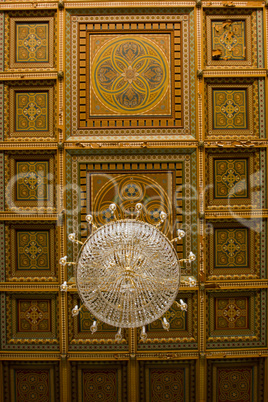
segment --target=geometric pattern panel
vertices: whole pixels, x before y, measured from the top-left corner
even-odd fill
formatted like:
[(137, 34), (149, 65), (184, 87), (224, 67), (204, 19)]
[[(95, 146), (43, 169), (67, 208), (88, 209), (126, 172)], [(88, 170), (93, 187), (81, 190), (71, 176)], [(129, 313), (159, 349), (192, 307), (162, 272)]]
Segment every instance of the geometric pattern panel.
[(42, 369), (40, 370), (18, 369), (14, 370), (14, 374), (15, 386), (18, 396), (18, 401), (26, 401), (29, 397), (36, 400), (49, 401), (49, 370)]
[(141, 341), (139, 336), (140, 330), (138, 330), (138, 350), (164, 350), (168, 344), (169, 349), (193, 349), (197, 348), (197, 311), (198, 307), (197, 300), (197, 294), (194, 292), (188, 292), (188, 293), (180, 291), (177, 301), (180, 299), (187, 303), (188, 307), (187, 312), (182, 312), (175, 302), (165, 314), (165, 316), (170, 325), (169, 331), (163, 330), (161, 318), (155, 321), (147, 326), (147, 341)]
[[(231, 220), (225, 220), (217, 221), (211, 220), (207, 222), (208, 227), (211, 229), (207, 237), (206, 247), (207, 251), (207, 278), (210, 280), (221, 280), (225, 279), (229, 280), (246, 279), (256, 279), (261, 277), (265, 278), (265, 270), (262, 269), (265, 262), (265, 252), (266, 224), (261, 220), (253, 219), (251, 220), (243, 220), (239, 221)], [(263, 261), (261, 273), (260, 270), (261, 266), (260, 261)]]
[(58, 266), (55, 262), (57, 259), (55, 254), (57, 254), (57, 239), (55, 225), (40, 221), (37, 225), (32, 225), (30, 221), (25, 221), (23, 225), (18, 222), (13, 222), (5, 225), (5, 235), (6, 281), (56, 281)]
[(48, 23), (34, 23), (36, 24), (28, 23), (16, 23), (16, 62), (48, 62), (48, 51), (49, 47), (48, 40)]
[(232, 197), (239, 198), (248, 198), (248, 159), (232, 159), (228, 160), (220, 159), (215, 159), (214, 161), (215, 165), (214, 169), (215, 185), (215, 198), (219, 199), (223, 198), (227, 199)]
[(207, 30), (207, 64), (210, 66), (222, 66), (226, 65), (239, 66), (243, 65), (248, 66), (252, 64), (251, 34), (251, 20), (250, 16), (218, 15), (220, 16), (206, 16)]
[(245, 89), (237, 90), (227, 90), (213, 89), (213, 104), (212, 104), (214, 113), (213, 118), (213, 130), (222, 129), (247, 129), (248, 125), (247, 118), (247, 106), (246, 91)]
[[(116, 388), (117, 380), (117, 370), (115, 369), (104, 370), (88, 369), (84, 369), (82, 372), (82, 401), (99, 401), (101, 400), (106, 401), (109, 397), (109, 400), (114, 401), (118, 401), (117, 386)], [(102, 383), (102, 386), (97, 385)]]
[(53, 42), (54, 36), (53, 31), (54, 17), (16, 18), (11, 17), (10, 22), (10, 68), (33, 68), (31, 67), (40, 68), (42, 67), (53, 68)]
[(28, 293), (22, 292), (20, 293), (9, 293), (1, 295), (2, 301), (2, 333), (1, 344), (2, 350), (49, 350), (54, 351), (59, 349), (59, 329), (58, 324), (59, 320), (58, 303), (58, 295), (55, 293)]
[(48, 92), (37, 92), (29, 93), (16, 91), (15, 108), (16, 121), (15, 128), (16, 132), (21, 131), (48, 131)]
[(166, 369), (152, 368), (149, 370), (150, 384), (151, 386), (150, 401), (161, 401), (165, 400), (182, 402), (185, 400), (184, 387), (184, 369)]
[(217, 81), (208, 81), (207, 87), (208, 105), (208, 111), (207, 115), (208, 121), (208, 135), (210, 136), (214, 135), (218, 136), (227, 135), (243, 135), (250, 136), (257, 135), (254, 131), (253, 102), (253, 82), (243, 84), (239, 82), (237, 85), (231, 83), (228, 85), (220, 83), (223, 82), (219, 80)]
[(249, 329), (249, 297), (241, 297), (237, 298), (215, 298), (215, 314), (216, 318), (215, 325), (215, 330), (220, 330), (222, 329), (229, 330), (238, 329), (236, 330), (245, 329)]
[(21, 87), (17, 86), (9, 86), (10, 106), (9, 114), (10, 122), (9, 121), (10, 126), (9, 133), (10, 137), (43, 137), (50, 137), (54, 135), (53, 125), (54, 119), (53, 113), (54, 101), (54, 91), (53, 86), (25, 86)]
[(21, 230), (17, 230), (17, 270), (49, 270), (50, 251), (49, 236), (49, 231), (33, 231), (29, 232)]
[(186, 402), (195, 401), (194, 361), (181, 361), (179, 360), (175, 362), (140, 362), (140, 402), (160, 402), (164, 401), (177, 402)]
[(231, 229), (223, 228), (221, 229), (215, 229), (215, 253), (216, 259), (215, 264), (215, 268), (225, 268), (232, 267), (243, 268), (248, 267), (249, 262), (248, 261), (249, 244), (248, 243), (248, 228), (243, 228)]
[(262, 309), (266, 302), (266, 290), (227, 291), (207, 292), (207, 348), (254, 347), (266, 346), (265, 325), (265, 314)]
[(251, 382), (252, 374), (252, 367), (242, 367), (240, 368), (230, 368), (232, 369), (224, 368), (218, 368), (217, 373), (218, 397), (219, 401), (228, 400), (228, 399), (237, 400), (241, 400), (250, 402), (252, 393), (252, 386)]
[(24, 152), (23, 156), (19, 154), (7, 153), (5, 157), (6, 165), (5, 177), (6, 189), (5, 198), (7, 210), (32, 211), (31, 212), (38, 210), (41, 211), (54, 211), (54, 187), (56, 180), (54, 173), (56, 166), (54, 156), (52, 153), (32, 154)]
[(122, 335), (123, 339), (119, 345), (115, 341), (116, 328), (102, 322), (98, 322), (98, 330), (96, 333), (92, 334), (90, 329), (95, 319), (93, 315), (83, 306), (80, 311), (79, 317), (72, 317), (71, 312), (72, 308), (76, 305), (82, 306), (82, 303), (76, 294), (68, 294), (68, 325), (69, 347), (69, 351), (90, 351), (100, 350), (113, 351), (111, 350), (120, 351), (127, 351), (129, 347), (128, 344), (128, 330), (122, 330)]
[(48, 188), (48, 184), (49, 162), (47, 161), (16, 161), (17, 186), (16, 199), (18, 201), (26, 201), (30, 200), (39, 201), (46, 201), (49, 199)]
[(89, 402), (87, 401), (96, 402), (119, 402), (117, 401), (127, 402), (127, 365), (123, 362), (113, 362), (115, 363), (107, 362), (92, 363), (80, 362), (81, 363), (72, 362), (72, 400), (74, 401)]
[(57, 362), (47, 361), (49, 362), (4, 362), (4, 368), (3, 372), (4, 374), (4, 400), (7, 401), (26, 402), (30, 401), (51, 402), (59, 402), (60, 394), (59, 366)]
[(231, 401), (236, 402), (247, 402), (264, 401), (263, 397), (264, 385), (264, 359), (228, 359), (228, 361), (218, 360), (208, 360), (208, 402), (227, 402)]
[(51, 318), (51, 300), (27, 300), (23, 299), (17, 301), (18, 315), (18, 332), (50, 332)]
[(263, 188), (260, 184), (261, 177), (260, 170), (260, 152), (256, 147), (253, 151), (237, 151), (232, 149), (212, 150), (207, 151), (206, 156), (206, 166), (207, 170), (206, 179), (207, 188), (206, 195), (207, 207), (218, 209), (229, 207), (243, 208), (259, 208)]
[(141, 35), (136, 35), (122, 36), (121, 38), (117, 35), (107, 35), (106, 40), (106, 44), (103, 35), (90, 34), (90, 61), (91, 71), (90, 75), (91, 79), (90, 94), (90, 110), (89, 115), (93, 117), (109, 115), (124, 116), (139, 115), (148, 116), (146, 115), (168, 116), (171, 114), (170, 71), (170, 61), (166, 56), (170, 57), (170, 34)]

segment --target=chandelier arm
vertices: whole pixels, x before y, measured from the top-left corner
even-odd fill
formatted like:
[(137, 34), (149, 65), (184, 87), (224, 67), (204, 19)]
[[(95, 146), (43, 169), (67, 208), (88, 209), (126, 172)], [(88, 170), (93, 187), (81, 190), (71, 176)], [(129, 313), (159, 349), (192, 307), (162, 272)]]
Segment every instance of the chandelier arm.
[(170, 240), (171, 243), (179, 241), (183, 240), (182, 239), (181, 237), (175, 237), (174, 239)]
[(135, 219), (137, 222), (139, 220), (141, 215), (140, 212), (141, 211), (138, 211)]
[(154, 228), (159, 228), (161, 225), (162, 224), (165, 222), (159, 221), (158, 223), (154, 225), (156, 227)]
[(92, 233), (99, 228), (98, 227), (95, 223), (94, 223), (92, 221), (91, 227)]
[(75, 242), (75, 243), (83, 245), (84, 243), (76, 239), (72, 241)]
[(114, 218), (113, 221), (116, 222), (119, 220), (119, 213), (117, 208), (113, 211), (111, 211), (113, 215)]

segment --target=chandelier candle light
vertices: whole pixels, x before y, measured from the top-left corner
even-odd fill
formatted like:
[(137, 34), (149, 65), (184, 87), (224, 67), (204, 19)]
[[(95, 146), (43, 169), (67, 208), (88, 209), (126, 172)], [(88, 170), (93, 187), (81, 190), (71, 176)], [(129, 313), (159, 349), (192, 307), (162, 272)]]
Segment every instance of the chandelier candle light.
[[(100, 321), (119, 328), (114, 340), (119, 344), (122, 340), (122, 328), (132, 328), (141, 327), (141, 340), (146, 342), (147, 336), (145, 326), (162, 317), (175, 302), (183, 311), (187, 311), (187, 304), (181, 299), (179, 304), (176, 300), (181, 280), (181, 263), (194, 261), (196, 257), (191, 251), (188, 258), (179, 260), (173, 243), (185, 236), (184, 230), (178, 229), (176, 238), (170, 241), (160, 230), (167, 217), (166, 212), (161, 212), (159, 221), (155, 226), (140, 220), (144, 207), (139, 202), (135, 207), (136, 217), (129, 219), (117, 219), (117, 204), (111, 204), (109, 208), (115, 220), (98, 227), (94, 224), (92, 215), (87, 215), (86, 219), (91, 229), (91, 234), (84, 243), (77, 240), (74, 232), (68, 236), (69, 240), (82, 245), (76, 263), (67, 261), (67, 256), (60, 258), (60, 264), (64, 266), (71, 264), (75, 265), (75, 274), (77, 290), (84, 305), (95, 318), (91, 327), (92, 334), (97, 331), (97, 326)], [(191, 277), (183, 282), (191, 286), (196, 286), (196, 279)], [(164, 316), (161, 323), (165, 330), (169, 330), (170, 325)], [(72, 311), (73, 316), (78, 315), (82, 307), (75, 306)], [(62, 291), (67, 291), (70, 287), (65, 281), (60, 287)]]

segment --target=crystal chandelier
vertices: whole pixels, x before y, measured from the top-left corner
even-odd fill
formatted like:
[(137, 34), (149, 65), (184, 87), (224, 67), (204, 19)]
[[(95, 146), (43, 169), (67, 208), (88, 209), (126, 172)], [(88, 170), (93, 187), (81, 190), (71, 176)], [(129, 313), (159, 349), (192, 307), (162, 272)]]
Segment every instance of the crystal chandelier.
[[(181, 263), (194, 261), (196, 257), (191, 251), (188, 258), (179, 260), (173, 243), (185, 236), (184, 230), (178, 229), (176, 238), (170, 241), (160, 229), (167, 217), (166, 212), (161, 212), (159, 221), (155, 226), (141, 220), (142, 213), (146, 216), (146, 212), (142, 204), (138, 203), (135, 207), (135, 216), (130, 219), (118, 219), (117, 208), (116, 204), (111, 204), (109, 208), (114, 220), (99, 227), (94, 224), (92, 215), (87, 215), (86, 219), (91, 230), (91, 234), (84, 243), (77, 240), (74, 232), (68, 236), (69, 240), (82, 245), (76, 263), (67, 261), (67, 256), (60, 259), (60, 264), (64, 266), (70, 264), (75, 265), (75, 276), (77, 289), (83, 304), (79, 309), (76, 305), (72, 311), (72, 315), (76, 316), (84, 305), (95, 318), (90, 329), (92, 333), (97, 332), (97, 326), (100, 321), (118, 328), (116, 336), (116, 342), (122, 342), (122, 328), (131, 328), (142, 327), (141, 338), (144, 342), (147, 337), (145, 326), (158, 319), (164, 315), (174, 302), (183, 310), (187, 311), (187, 304), (181, 299), (179, 304), (176, 300), (181, 280)], [(161, 323), (165, 330), (169, 330), (170, 325), (164, 316)], [(186, 282), (190, 287), (196, 285), (195, 279), (190, 277)], [(66, 291), (70, 288), (65, 281), (61, 286), (61, 291)]]

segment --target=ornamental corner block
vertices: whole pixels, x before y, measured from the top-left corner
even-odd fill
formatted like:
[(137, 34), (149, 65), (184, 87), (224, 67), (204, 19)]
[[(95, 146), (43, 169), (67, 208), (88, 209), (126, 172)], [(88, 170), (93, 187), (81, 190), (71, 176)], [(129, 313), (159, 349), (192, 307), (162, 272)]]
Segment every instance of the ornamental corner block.
[(203, 77), (203, 70), (197, 70), (197, 77), (198, 79), (202, 79)]

